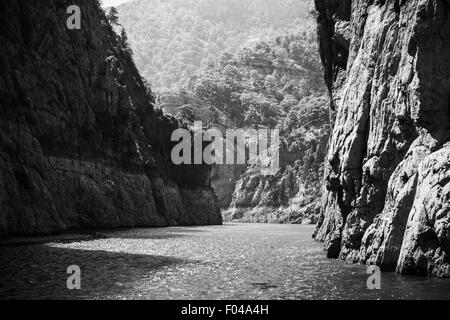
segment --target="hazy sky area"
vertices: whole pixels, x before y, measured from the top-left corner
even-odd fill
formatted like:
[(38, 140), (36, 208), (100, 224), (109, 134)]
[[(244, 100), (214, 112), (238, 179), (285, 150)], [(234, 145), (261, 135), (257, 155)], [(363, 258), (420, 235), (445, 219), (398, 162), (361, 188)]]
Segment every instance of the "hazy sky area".
[(103, 7), (117, 6), (123, 3), (125, 3), (133, 0), (103, 0)]

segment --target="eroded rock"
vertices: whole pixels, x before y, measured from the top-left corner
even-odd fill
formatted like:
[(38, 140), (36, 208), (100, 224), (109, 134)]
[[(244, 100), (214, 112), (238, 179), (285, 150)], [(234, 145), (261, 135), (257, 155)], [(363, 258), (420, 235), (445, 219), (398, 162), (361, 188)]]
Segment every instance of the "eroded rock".
[(322, 215), (315, 239), (325, 242), (330, 257), (338, 257), (352, 262), (377, 263), (387, 270), (397, 270), (402, 273), (427, 274), (449, 277), (446, 226), (449, 215), (446, 198), (448, 166), (448, 147), (443, 147), (450, 139), (450, 65), (448, 58), (450, 51), (450, 21), (448, 17), (449, 1), (414, 0), (410, 1), (350, 1), (316, 0), (322, 61), (335, 115), (333, 131), (326, 160), (325, 186), (326, 190), (322, 203)]
[(153, 107), (153, 97), (148, 93), (127, 49), (110, 26), (96, 1), (79, 1), (82, 14), (81, 30), (68, 30), (66, 26), (67, 8), (73, 3), (63, 0), (41, 1), (7, 0), (0, 3), (0, 105), (0, 236), (57, 232), (70, 228), (85, 227), (127, 227), (222, 223), (209, 182), (210, 167), (174, 167), (170, 160), (170, 134), (179, 126), (175, 120), (167, 117)]

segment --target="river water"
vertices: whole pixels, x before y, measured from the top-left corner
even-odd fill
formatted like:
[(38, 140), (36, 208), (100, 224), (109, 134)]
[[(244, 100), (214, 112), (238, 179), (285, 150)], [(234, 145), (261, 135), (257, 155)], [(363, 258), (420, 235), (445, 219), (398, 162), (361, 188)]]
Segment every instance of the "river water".
[[(226, 224), (222, 226), (192, 227), (180, 227), (153, 229), (139, 229), (101, 232), (107, 237), (101, 239), (0, 247), (0, 298), (53, 299), (435, 299), (450, 299), (450, 280), (400, 276), (393, 273), (381, 273), (381, 290), (368, 290), (366, 284), (368, 276), (366, 267), (326, 258), (321, 244), (310, 239), (315, 226), (252, 224)], [(81, 290), (67, 290), (67, 266), (78, 265), (81, 271)]]

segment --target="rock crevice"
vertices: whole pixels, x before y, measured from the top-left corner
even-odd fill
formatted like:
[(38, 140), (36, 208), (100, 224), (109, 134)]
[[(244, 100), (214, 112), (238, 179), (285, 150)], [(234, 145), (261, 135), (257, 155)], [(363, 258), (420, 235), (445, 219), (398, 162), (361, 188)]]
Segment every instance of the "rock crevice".
[[(335, 111), (333, 119), (334, 127), (326, 160), (325, 189), (322, 204), (322, 216), (315, 236), (317, 240), (324, 241), (330, 257), (339, 257), (351, 262), (377, 264), (388, 270), (396, 270), (400, 273), (449, 276), (449, 200), (448, 161), (450, 133), (449, 124), (450, 63), (447, 58), (450, 53), (450, 22), (447, 18), (449, 1), (414, 0), (410, 1), (354, 1), (315, 0), (316, 4), (321, 57), (331, 98), (331, 106)], [(348, 54), (342, 51), (348, 45)]]

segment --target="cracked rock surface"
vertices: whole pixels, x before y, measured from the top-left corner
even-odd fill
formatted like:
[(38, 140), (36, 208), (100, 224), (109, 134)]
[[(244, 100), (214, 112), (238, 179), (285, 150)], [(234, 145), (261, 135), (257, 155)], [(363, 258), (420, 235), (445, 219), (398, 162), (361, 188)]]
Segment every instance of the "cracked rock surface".
[(450, 276), (450, 103), (450, 17), (450, 0), (375, 1), (347, 0), (315, 0), (317, 15), (321, 55), (334, 113), (334, 127), (326, 160), (325, 191), (322, 202), (322, 213), (315, 238), (324, 242), (329, 256), (353, 262), (377, 264), (386, 270), (396, 270), (400, 273), (446, 277)]
[(79, 1), (82, 17), (80, 30), (69, 30), (66, 26), (67, 8), (74, 3), (64, 0), (39, 1), (5, 0), (0, 3), (0, 161), (0, 236), (59, 232), (66, 229), (93, 227), (121, 227), (216, 224), (222, 221), (209, 180), (210, 168), (201, 166), (195, 168), (175, 167), (170, 163), (171, 133), (179, 126), (174, 119), (167, 118), (153, 107), (153, 98), (146, 88), (133, 62), (131, 55), (109, 24), (97, 1)]

